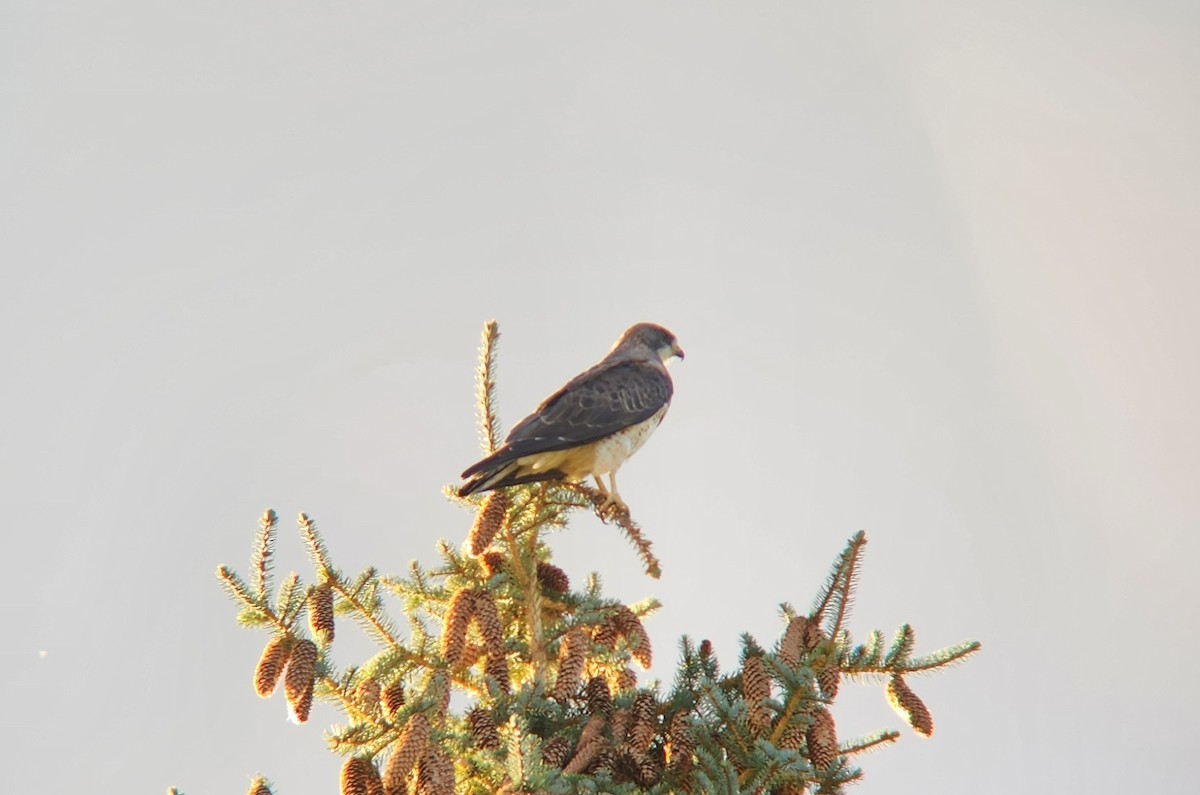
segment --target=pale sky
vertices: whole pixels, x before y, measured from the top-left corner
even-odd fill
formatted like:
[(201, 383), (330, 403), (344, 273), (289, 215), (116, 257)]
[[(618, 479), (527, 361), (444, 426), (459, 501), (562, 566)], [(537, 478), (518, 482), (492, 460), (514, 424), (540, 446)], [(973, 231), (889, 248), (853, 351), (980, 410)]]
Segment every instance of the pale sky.
[[(241, 793), (259, 771), (284, 795), (335, 792), (339, 764), (320, 736), (338, 714), (320, 706), (304, 728), (286, 723), (283, 699), (259, 700), (250, 678), (265, 635), (240, 629), (212, 571), (222, 562), (244, 570), (258, 514), (271, 505), (285, 518), (278, 569), (308, 572), (291, 517), (312, 514), (342, 568), (403, 571), (412, 557), (432, 564), (438, 537), (462, 542), (471, 520), (439, 493), (478, 453), (472, 382), (479, 328), (490, 317), (500, 321), (500, 414), (509, 426), (640, 319), (668, 325), (686, 350), (668, 419), (621, 475), (621, 489), (663, 560), (662, 580), (648, 580), (620, 532), (583, 515), (551, 544), (576, 583), (598, 569), (610, 594), (630, 601), (656, 594), (666, 606), (649, 624), (659, 677), (670, 680), (679, 634), (712, 639), (727, 668), (735, 665), (739, 632), (774, 641), (779, 601), (806, 607), (846, 538), (864, 528), (870, 540), (852, 632), (915, 624), (920, 652), (975, 637), (985, 652), (969, 664), (912, 684), (932, 710), (936, 731), (865, 757), (858, 793), (1179, 792), (1193, 786), (1200, 643), (1200, 355), (1200, 6), (1187, 2), (653, 3), (4, 2), (0, 7), (0, 499), (8, 595), (0, 607), (0, 791)], [(843, 738), (901, 724), (877, 686), (845, 687), (834, 713)], [(346, 625), (334, 647), (340, 665), (370, 652)]]

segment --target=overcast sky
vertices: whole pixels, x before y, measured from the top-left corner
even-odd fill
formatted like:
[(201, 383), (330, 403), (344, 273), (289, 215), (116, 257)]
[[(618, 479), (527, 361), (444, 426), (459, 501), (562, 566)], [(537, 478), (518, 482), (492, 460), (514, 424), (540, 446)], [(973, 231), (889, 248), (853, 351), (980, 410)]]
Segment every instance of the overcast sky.
[[(629, 323), (650, 319), (672, 328), (686, 351), (669, 417), (622, 474), (621, 489), (663, 560), (662, 580), (648, 580), (620, 532), (584, 515), (551, 543), (575, 582), (599, 569), (612, 596), (666, 603), (650, 624), (659, 676), (670, 679), (679, 634), (710, 638), (732, 667), (742, 630), (771, 643), (781, 600), (806, 607), (846, 538), (864, 528), (870, 540), (852, 631), (915, 624), (920, 651), (976, 637), (985, 650), (974, 662), (913, 684), (932, 710), (937, 731), (866, 757), (860, 793), (1179, 792), (1193, 785), (1200, 646), (1200, 355), (1200, 6), (1190, 2), (613, 3), (7, 2), (0, 4), (0, 497), (7, 597), (0, 603), (1, 791), (241, 793), (257, 771), (275, 779), (280, 795), (334, 792), (339, 764), (320, 736), (338, 714), (321, 706), (304, 728), (286, 723), (283, 699), (258, 700), (250, 677), (265, 635), (241, 630), (212, 573), (219, 562), (244, 569), (258, 513), (270, 505), (284, 517), (279, 568), (306, 570), (291, 517), (311, 513), (342, 568), (402, 571), (413, 557), (433, 563), (437, 538), (463, 541), (471, 520), (439, 493), (478, 453), (472, 382), (479, 328), (490, 317), (501, 323), (500, 412), (509, 427), (559, 384), (601, 356)], [(834, 714), (843, 737), (901, 725), (877, 687), (845, 687)], [(341, 665), (370, 651), (347, 627), (335, 647)]]

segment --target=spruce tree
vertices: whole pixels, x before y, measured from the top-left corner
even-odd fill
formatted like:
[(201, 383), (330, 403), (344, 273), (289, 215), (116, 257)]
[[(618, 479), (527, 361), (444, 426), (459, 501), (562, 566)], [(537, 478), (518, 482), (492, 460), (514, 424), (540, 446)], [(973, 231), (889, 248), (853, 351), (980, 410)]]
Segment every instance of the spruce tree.
[[(892, 705), (914, 731), (929, 736), (934, 728), (929, 710), (908, 684), (909, 675), (944, 669), (979, 650), (972, 641), (916, 657), (913, 628), (904, 624), (888, 642), (878, 630), (856, 645), (846, 625), (867, 541), (862, 532), (849, 539), (807, 613), (782, 604), (780, 637), (765, 646), (746, 633), (737, 665), (723, 672), (709, 642), (681, 638), (674, 680), (670, 687), (639, 686), (635, 668), (649, 669), (654, 647), (643, 621), (661, 606), (653, 598), (629, 606), (605, 596), (597, 573), (574, 588), (569, 574), (552, 563), (546, 536), (567, 526), (572, 512), (600, 509), (604, 496), (584, 484), (549, 482), (517, 486), (462, 500), (448, 487), (445, 494), (475, 515), (462, 544), (439, 543), (439, 563), (428, 568), (413, 560), (405, 574), (384, 574), (374, 567), (352, 575), (336, 567), (313, 519), (300, 513), (299, 530), (315, 571), (310, 585), (293, 572), (276, 584), (271, 563), (278, 530), (278, 515), (269, 509), (260, 518), (248, 579), (221, 565), (216, 574), (239, 606), (238, 623), (270, 634), (251, 679), (258, 695), (267, 699), (282, 686), (292, 720), (306, 722), (314, 700), (332, 702), (345, 718), (325, 734), (331, 751), (345, 758), (340, 783), (342, 795), (453, 795), (610, 793), (765, 794), (838, 793), (862, 775), (854, 760), (864, 751), (896, 741), (900, 733), (889, 729), (856, 739), (839, 739), (832, 711), (843, 678), (878, 682)], [(478, 376), (478, 406), (485, 454), (497, 448), (501, 430), (494, 410), (497, 328), (493, 321), (484, 328)], [(374, 656), (350, 666), (336, 663), (332, 645), (349, 618), (378, 644)], [(624, 530), (651, 578), (660, 573), (650, 542), (626, 512), (609, 509), (599, 518)], [(261, 777), (251, 784), (254, 795), (272, 792)], [(403, 615), (403, 625), (392, 618), (388, 597)]]

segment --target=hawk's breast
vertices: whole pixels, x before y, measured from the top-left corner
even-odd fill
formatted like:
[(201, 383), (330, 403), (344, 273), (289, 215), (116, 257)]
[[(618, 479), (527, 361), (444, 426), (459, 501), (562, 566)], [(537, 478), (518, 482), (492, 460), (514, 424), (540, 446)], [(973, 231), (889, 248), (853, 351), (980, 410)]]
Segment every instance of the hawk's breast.
[(616, 469), (644, 444), (646, 440), (658, 426), (666, 412), (668, 406), (664, 406), (646, 421), (625, 428), (595, 443), (592, 475), (606, 474)]

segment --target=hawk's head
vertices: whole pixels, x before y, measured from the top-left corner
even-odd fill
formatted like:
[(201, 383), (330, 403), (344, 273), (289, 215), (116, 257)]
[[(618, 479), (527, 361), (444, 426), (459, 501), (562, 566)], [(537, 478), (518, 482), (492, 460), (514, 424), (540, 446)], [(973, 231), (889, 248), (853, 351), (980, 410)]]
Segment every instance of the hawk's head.
[(640, 348), (649, 350), (664, 363), (674, 357), (684, 359), (684, 353), (673, 334), (664, 327), (651, 323), (640, 323), (628, 328), (613, 347), (612, 352), (630, 350)]

